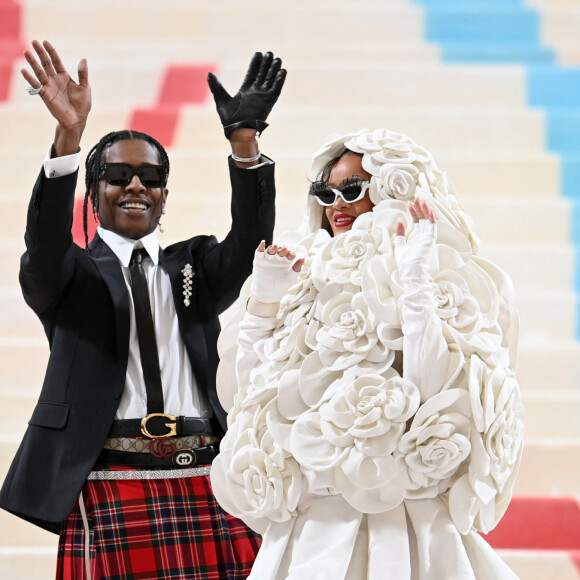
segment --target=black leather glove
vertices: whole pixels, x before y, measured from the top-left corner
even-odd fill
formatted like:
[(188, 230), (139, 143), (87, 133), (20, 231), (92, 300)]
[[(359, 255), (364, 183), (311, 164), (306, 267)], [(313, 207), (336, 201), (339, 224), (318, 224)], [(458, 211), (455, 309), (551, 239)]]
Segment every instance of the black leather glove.
[(265, 121), (278, 98), (286, 78), (286, 70), (281, 68), (281, 59), (273, 57), (271, 52), (264, 53), (256, 52), (251, 61), (243, 83), (236, 95), (230, 96), (213, 72), (208, 74), (208, 84), (214, 98), (219, 116), (227, 139), (237, 128), (252, 128), (261, 133), (268, 125)]

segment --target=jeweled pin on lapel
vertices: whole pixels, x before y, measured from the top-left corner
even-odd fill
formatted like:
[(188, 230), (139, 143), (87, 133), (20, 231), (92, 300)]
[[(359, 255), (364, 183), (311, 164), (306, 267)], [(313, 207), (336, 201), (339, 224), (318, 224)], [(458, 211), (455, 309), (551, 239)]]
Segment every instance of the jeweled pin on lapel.
[(190, 298), (192, 295), (192, 282), (194, 274), (191, 264), (186, 264), (180, 272), (184, 275), (183, 290), (184, 300), (184, 304), (187, 308), (190, 304)]

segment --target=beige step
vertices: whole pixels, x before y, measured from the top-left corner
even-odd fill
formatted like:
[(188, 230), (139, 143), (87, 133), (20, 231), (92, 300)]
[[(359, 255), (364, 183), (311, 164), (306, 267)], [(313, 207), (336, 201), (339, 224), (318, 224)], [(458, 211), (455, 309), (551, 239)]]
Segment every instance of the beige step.
[[(3, 141), (3, 147), (10, 145), (10, 149), (3, 151), (5, 157), (18, 156), (17, 149), (25, 149), (31, 147), (31, 135), (35, 135), (33, 146), (35, 150), (43, 150), (35, 166), (39, 168), (53, 140), (56, 124), (54, 118), (49, 114), (41, 101), (23, 101), (19, 99), (11, 104), (0, 106), (0, 122), (3, 128), (3, 135), (10, 141)], [(98, 110), (96, 104), (90, 114), (90, 120), (83, 136), (83, 144), (86, 148), (85, 153), (104, 135), (111, 131), (125, 128), (128, 123), (130, 109), (127, 107), (126, 113), (122, 108), (103, 110)], [(26, 85), (23, 81), (21, 89)]]
[(557, 155), (548, 153), (506, 155), (495, 157), (492, 153), (488, 156), (468, 156), (458, 152), (454, 153), (440, 152), (433, 149), (432, 152), (440, 168), (446, 172), (457, 188), (460, 200), (465, 196), (505, 196), (515, 198), (552, 199), (559, 197), (560, 181), (560, 163)]
[[(417, 143), (442, 150), (457, 149), (466, 152), (511, 152), (544, 151), (545, 145), (544, 115), (542, 111), (516, 107), (420, 107), (349, 107), (293, 106), (284, 95), (270, 117), (271, 125), (287, 149), (315, 150), (326, 135), (365, 128), (383, 127), (410, 135)], [(179, 123), (173, 147), (191, 149), (220, 148), (225, 141), (212, 100), (203, 105), (186, 105), (180, 109)], [(33, 108), (28, 101), (19, 100), (0, 108), (0, 120), (13, 148), (29, 146), (32, 132), (51, 135), (56, 124), (39, 101)], [(83, 141), (86, 145), (97, 141), (108, 128), (123, 128), (128, 121), (129, 108), (125, 114), (112, 107), (108, 110), (93, 110)], [(308, 136), (317, 142), (304, 142), (304, 131), (297, 131), (296, 127), (301, 124), (308, 126)]]
[(526, 436), (533, 439), (544, 439), (572, 437), (580, 442), (580, 397), (580, 392), (565, 393), (548, 391), (539, 393), (532, 391), (523, 391), (523, 399), (526, 409)]
[(580, 440), (571, 438), (563, 438), (559, 440), (526, 439), (521, 465), (514, 487), (514, 495), (567, 495), (578, 496), (580, 488)]
[(4, 580), (54, 580), (56, 569), (56, 545), (53, 547), (32, 547), (28, 546), (19, 548), (9, 547), (0, 547), (0, 571)]
[[(210, 37), (205, 36), (171, 37), (156, 41), (148, 39), (143, 42), (121, 39), (112, 43), (103, 43), (94, 38), (78, 38), (58, 37), (54, 42), (66, 66), (74, 71), (80, 58), (87, 58), (89, 64), (101, 62), (113, 65), (125, 60), (129, 66), (144, 59), (165, 65), (172, 64), (210, 64), (219, 71), (223, 62), (236, 62), (242, 72), (246, 69), (254, 52), (271, 50), (281, 59), (285, 68), (291, 71), (297, 66), (303, 66), (311, 63), (313, 58), (312, 44), (298, 42), (290, 35), (281, 36), (268, 46), (268, 39), (249, 36), (232, 39), (226, 43), (221, 34)], [(354, 65), (368, 59), (371, 53), (376, 62), (440, 62), (441, 48), (434, 44), (426, 44), (422, 38), (389, 38), (374, 36), (361, 43), (359, 35), (343, 35), (339, 46), (334, 42), (325, 42), (322, 36), (316, 44), (316, 61), (323, 63), (331, 63), (337, 60)], [(231, 51), (235, 42), (236, 55)]]
[(24, 433), (28, 421), (31, 416), (37, 401), (38, 394), (31, 391), (25, 393), (14, 391), (10, 394), (0, 391), (0, 399), (2, 406), (5, 419), (0, 429), (0, 436), (20, 438)]
[[(482, 241), (480, 252), (481, 256), (490, 260), (505, 270), (513, 280), (517, 295), (555, 291), (571, 291), (574, 286), (575, 249), (570, 243), (518, 244), (499, 244), (493, 237)], [(549, 302), (558, 303), (557, 295)]]
[[(358, 87), (374, 87), (364, 93), (365, 105), (384, 108), (410, 106), (526, 106), (525, 69), (517, 66), (482, 66), (477, 68), (464, 65), (444, 65), (437, 63), (377, 63), (367, 61), (347, 66), (340, 64), (319, 65), (315, 62), (309, 66), (293, 68), (286, 81), (283, 98), (288, 103), (327, 106), (331, 94), (333, 106), (346, 107), (358, 104), (350, 89), (345, 89), (345, 79), (356, 78)], [(90, 77), (95, 107), (152, 106), (157, 100), (165, 67), (163, 63), (139, 63), (129, 67), (119, 63), (110, 64), (98, 61), (91, 64)], [(241, 63), (224, 62), (220, 72), (220, 78), (226, 87), (240, 87), (247, 67), (247, 58)], [(11, 98), (21, 100), (29, 97), (22, 89), (23, 80), (17, 93), (12, 93)], [(12, 91), (17, 90), (15, 82)]]
[(572, 222), (570, 203), (562, 197), (548, 200), (534, 199), (516, 199), (501, 197), (483, 196), (478, 198), (473, 196), (465, 196), (461, 199), (463, 205), (474, 221), (476, 230), (482, 241), (483, 250), (493, 243), (517, 244), (532, 243), (567, 244), (570, 239)]
[[(299, 3), (285, 5), (282, 12), (277, 5), (266, 2), (251, 2), (249, 6), (230, 1), (212, 7), (202, 3), (193, 3), (181, 0), (173, 1), (169, 11), (165, 5), (151, 3), (145, 11), (138, 0), (127, 0), (120, 5), (112, 0), (105, 0), (102, 5), (88, 4), (81, 9), (73, 1), (55, 5), (47, 1), (34, 1), (26, 4), (26, 14), (22, 33), (24, 38), (36, 38), (42, 33), (41, 38), (56, 38), (64, 36), (62, 26), (66, 21), (66, 36), (72, 40), (85, 38), (112, 41), (129, 39), (139, 43), (144, 41), (143, 30), (148, 30), (147, 38), (149, 42), (161, 42), (165, 39), (186, 39), (192, 37), (210, 39), (216, 35), (227, 40), (232, 53), (236, 52), (233, 47), (240, 41), (256, 43), (257, 36), (262, 46), (270, 47), (281, 37), (288, 37), (289, 30), (297, 43), (314, 38), (336, 40), (336, 31), (327, 25), (329, 20), (328, 4), (321, 2), (309, 3), (307, 19), (304, 13), (304, 6)], [(332, 21), (348, 23), (355, 30), (368, 30), (368, 35), (388, 39), (420, 38), (422, 34), (422, 15), (420, 9), (409, 2), (372, 3), (355, 6), (343, 2), (332, 9)], [(85, 34), (79, 32), (84, 28)]]
[(572, 290), (558, 291), (545, 290), (532, 294), (525, 295), (521, 293), (517, 295), (515, 303), (520, 315), (520, 337), (530, 336), (535, 337), (539, 336), (548, 340), (575, 340), (577, 332), (577, 296)]
[[(353, 107), (306, 105), (296, 106), (283, 94), (271, 117), (271, 126), (281, 138), (277, 138), (288, 149), (313, 151), (319, 146), (326, 135), (355, 131), (364, 127), (368, 128), (383, 127), (409, 135), (418, 143), (429, 148), (435, 147), (440, 150), (459, 150), (465, 152), (512, 152), (545, 151), (544, 113), (540, 111), (517, 107), (472, 106), (458, 107), (434, 107), (426, 103), (422, 108), (405, 106), (393, 107), (381, 105)], [(213, 106), (196, 106), (188, 105), (182, 109), (174, 147), (195, 148), (199, 143), (199, 135), (204, 135), (204, 145), (219, 148), (224, 141)]]
[[(26, 521), (4, 510), (0, 509), (0, 546), (9, 546), (17, 549), (29, 548), (34, 547), (35, 550), (45, 548), (51, 551), (56, 559), (56, 547), (58, 543), (58, 536)], [(2, 548), (0, 548), (0, 557), (2, 554)]]
[(534, 391), (545, 392), (560, 391), (577, 392), (580, 387), (580, 344), (574, 340), (556, 340), (537, 335), (526, 337), (521, 337), (519, 346), (517, 371), (519, 381), (522, 391)]
[(540, 25), (541, 39), (548, 45), (556, 47), (556, 51), (562, 45), (578, 44), (578, 38), (580, 38), (580, 6), (576, 2), (574, 6), (569, 0), (566, 4), (548, 6), (544, 5), (539, 7), (541, 14)]
[(508, 564), (521, 580), (580, 580), (580, 573), (574, 564), (569, 553), (562, 551), (539, 551), (517, 550), (503, 550), (496, 550), (504, 561)]
[(0, 366), (2, 373), (0, 380), (0, 395), (19, 393), (37, 397), (40, 392), (49, 355), (48, 341), (39, 332), (37, 336), (21, 339), (10, 337), (0, 334)]

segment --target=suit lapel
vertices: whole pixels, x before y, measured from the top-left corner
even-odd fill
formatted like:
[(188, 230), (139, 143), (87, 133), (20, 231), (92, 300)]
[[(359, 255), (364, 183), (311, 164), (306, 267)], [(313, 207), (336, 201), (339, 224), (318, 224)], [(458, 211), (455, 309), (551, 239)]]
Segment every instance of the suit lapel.
[(117, 257), (113, 252), (101, 239), (96, 233), (95, 236), (89, 247), (91, 259), (93, 260), (109, 290), (110, 295), (113, 302), (116, 318), (116, 333), (119, 338), (117, 345), (119, 360), (124, 361), (128, 361), (130, 318), (130, 309), (128, 293), (120, 264)]
[[(178, 317), (180, 331), (186, 347), (194, 373), (197, 379), (199, 386), (205, 390), (207, 386), (207, 364), (208, 358), (204, 326), (201, 322), (195, 298), (197, 281), (196, 279), (194, 259), (189, 252), (178, 252), (167, 254), (160, 248), (159, 262), (168, 274), (170, 279), (176, 312)], [(183, 269), (189, 264), (193, 271), (192, 284), (192, 294), (188, 307), (185, 303), (184, 287), (185, 277)]]

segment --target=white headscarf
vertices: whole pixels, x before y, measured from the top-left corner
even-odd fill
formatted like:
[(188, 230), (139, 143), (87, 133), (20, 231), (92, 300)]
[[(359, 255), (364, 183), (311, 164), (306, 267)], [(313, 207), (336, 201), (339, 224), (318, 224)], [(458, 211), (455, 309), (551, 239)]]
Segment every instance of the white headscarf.
[[(416, 143), (406, 135), (385, 129), (362, 130), (342, 135), (335, 134), (328, 136), (324, 143), (313, 155), (312, 171), (317, 180), (327, 164), (341, 156), (348, 150), (362, 155), (362, 168), (372, 175), (369, 191), (370, 198), (375, 207), (384, 202), (395, 201), (411, 201), (417, 196), (425, 198), (434, 209), (439, 223), (442, 219), (464, 233), (470, 241), (473, 251), (477, 250), (479, 240), (474, 232), (474, 226), (471, 220), (458, 201), (453, 184), (437, 166), (430, 152)], [(309, 196), (306, 214), (301, 233), (313, 232), (321, 227), (324, 209), (313, 197)]]

